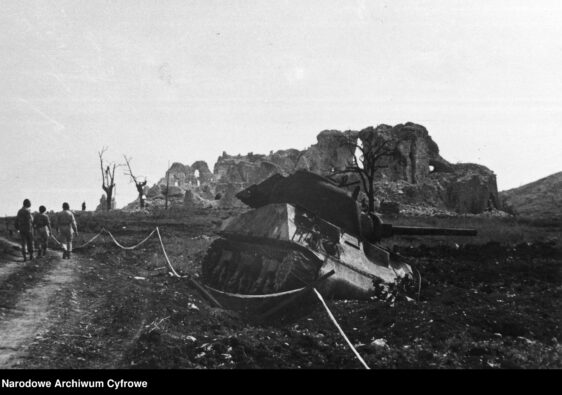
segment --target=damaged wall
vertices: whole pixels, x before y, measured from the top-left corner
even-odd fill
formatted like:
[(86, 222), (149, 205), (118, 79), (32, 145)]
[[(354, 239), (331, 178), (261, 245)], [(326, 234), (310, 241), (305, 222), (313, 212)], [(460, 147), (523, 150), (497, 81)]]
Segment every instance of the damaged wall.
[(375, 128), (371, 127), (361, 130), (358, 134), (359, 139), (363, 142), (364, 146), (372, 146), (377, 147), (381, 142), (390, 140), (393, 146), (397, 146), (397, 151), (395, 156), (381, 161), (389, 167), (380, 171), (380, 178), (387, 179), (393, 181), (403, 180), (414, 184), (423, 182), (428, 176), (430, 172), (430, 165), (435, 166), (436, 165), (442, 169), (446, 168), (449, 164), (440, 156), (438, 146), (431, 138), (426, 128), (421, 125), (410, 123), (405, 124), (399, 124), (393, 127), (386, 125), (380, 125)]
[(476, 214), (494, 208), (500, 208), (498, 194), (497, 183), (495, 174), (489, 169), (484, 166), (476, 164), (458, 164), (452, 165), (454, 173), (436, 173), (437, 178), (441, 175), (441, 182), (446, 185), (446, 196), (444, 199), (447, 203), (447, 208), (452, 208), (462, 213), (469, 213)]
[[(441, 157), (438, 146), (433, 140), (424, 126), (409, 122), (392, 126), (383, 124), (356, 131), (325, 130), (319, 133), (315, 144), (302, 151), (295, 149), (272, 151), (268, 154), (229, 155), (225, 152), (217, 159), (212, 172), (204, 161), (196, 161), (190, 166), (175, 162), (170, 168), (170, 192), (175, 204), (190, 206), (224, 207), (245, 206), (233, 195), (253, 184), (257, 184), (274, 174), (278, 173), (286, 176), (298, 169), (305, 169), (324, 176), (336, 170), (343, 170), (352, 159), (353, 153), (348, 142), (358, 143), (366, 147), (379, 144), (383, 141), (389, 141), (397, 148), (394, 155), (383, 160), (388, 167), (380, 170), (375, 184), (381, 200), (392, 200), (405, 203), (420, 203), (464, 213), (479, 213), (492, 206), (498, 208), (498, 194), (495, 174), (486, 167), (475, 164), (451, 164)], [(157, 184), (147, 191), (148, 204), (162, 205), (167, 177), (163, 177)], [(358, 177), (350, 173), (350, 180)]]
[[(100, 198), (99, 203), (96, 208), (95, 211), (107, 211), (107, 196), (104, 194), (102, 194)], [(112, 197), (111, 205), (111, 209), (115, 209), (116, 205), (115, 197)]]

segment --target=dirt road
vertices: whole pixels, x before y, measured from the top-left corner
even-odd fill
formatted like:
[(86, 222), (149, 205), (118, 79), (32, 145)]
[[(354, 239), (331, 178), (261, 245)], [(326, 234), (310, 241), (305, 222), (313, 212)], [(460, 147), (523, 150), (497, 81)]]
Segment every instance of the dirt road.
[[(134, 277), (126, 270), (115, 272), (115, 268), (103, 261), (97, 260), (86, 254), (74, 254), (70, 260), (62, 259), (60, 252), (49, 251), (47, 256), (24, 262), (18, 244), (0, 236), (0, 335), (0, 368), (113, 368), (119, 366), (123, 354), (139, 336), (145, 322), (141, 309), (132, 314), (114, 311), (115, 301), (124, 301), (128, 296), (118, 295), (120, 285)], [(144, 299), (140, 298), (126, 305), (132, 308), (144, 305)]]
[(5, 239), (0, 239), (5, 251), (0, 259), (0, 288), (2, 292), (2, 298), (0, 324), (0, 368), (10, 368), (20, 365), (27, 354), (28, 347), (33, 341), (41, 336), (54, 322), (50, 317), (56, 315), (56, 309), (60, 302), (60, 290), (65, 286), (72, 283), (75, 277), (76, 257), (69, 260), (62, 260), (59, 254), (49, 251), (48, 256), (24, 262), (22, 258), (8, 252), (16, 252), (17, 245)]

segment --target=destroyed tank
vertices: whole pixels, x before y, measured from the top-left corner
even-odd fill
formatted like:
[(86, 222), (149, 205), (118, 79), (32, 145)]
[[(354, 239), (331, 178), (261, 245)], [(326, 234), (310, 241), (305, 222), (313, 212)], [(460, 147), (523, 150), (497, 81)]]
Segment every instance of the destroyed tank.
[(220, 237), (211, 244), (202, 263), (202, 275), (205, 286), (220, 302), (231, 308), (244, 308), (249, 303), (257, 303), (264, 300), (284, 298), (315, 286), (323, 295), (335, 298), (347, 298), (364, 299), (374, 296), (382, 285), (395, 285), (412, 278), (412, 270), (410, 266), (377, 244), (381, 239), (398, 235), (475, 235), (476, 231), (472, 229), (456, 229), (395, 226), (383, 223), (378, 216), (362, 213), (358, 204), (346, 191), (330, 180), (308, 171), (299, 171), (286, 177), (277, 174), (235, 195), (254, 210), (226, 220), (219, 231)]

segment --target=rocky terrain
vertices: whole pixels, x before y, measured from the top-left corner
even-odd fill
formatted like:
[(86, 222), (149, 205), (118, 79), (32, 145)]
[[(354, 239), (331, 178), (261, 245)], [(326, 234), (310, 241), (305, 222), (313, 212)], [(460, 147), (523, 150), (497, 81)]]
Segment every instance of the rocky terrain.
[[(356, 153), (349, 143), (374, 147), (387, 140), (395, 149), (393, 155), (380, 163), (388, 167), (380, 170), (375, 184), (379, 203), (383, 201), (396, 202), (405, 207), (419, 206), (425, 214), (426, 207), (453, 213), (477, 213), (500, 208), (495, 174), (484, 166), (476, 164), (451, 164), (441, 156), (437, 145), (424, 126), (408, 122), (394, 126), (384, 125), (366, 128), (360, 131), (324, 130), (317, 135), (317, 143), (303, 150), (292, 149), (275, 151), (265, 154), (229, 155), (225, 152), (220, 156), (211, 171), (205, 162), (197, 161), (190, 165), (175, 162), (167, 172), (169, 179), (165, 176), (150, 188), (146, 188), (147, 207), (160, 207), (164, 205), (166, 190), (171, 205), (189, 208), (222, 207), (241, 207), (240, 203), (233, 195), (249, 186), (260, 182), (276, 173), (287, 175), (301, 168), (325, 176), (340, 172), (339, 177), (347, 176), (350, 181), (358, 180), (353, 174), (341, 174)], [(136, 209), (138, 202), (132, 202), (126, 209)]]
[(500, 192), (500, 198), (506, 210), (516, 214), (533, 217), (554, 218), (562, 218), (562, 171), (523, 186), (505, 191)]

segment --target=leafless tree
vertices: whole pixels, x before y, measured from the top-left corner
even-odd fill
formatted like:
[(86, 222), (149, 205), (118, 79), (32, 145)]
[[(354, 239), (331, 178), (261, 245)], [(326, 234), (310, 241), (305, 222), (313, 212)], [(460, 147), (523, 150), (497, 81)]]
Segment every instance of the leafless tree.
[[(355, 183), (348, 183), (348, 179), (347, 174), (352, 173), (358, 174), (360, 178), (363, 190), (367, 195), (369, 212), (374, 212), (374, 203), (375, 199), (374, 192), (374, 182), (376, 174), (381, 169), (389, 167), (383, 163), (382, 159), (386, 157), (390, 157), (394, 156), (398, 145), (391, 140), (377, 140), (365, 143), (358, 139), (357, 140), (350, 137), (347, 140), (346, 144), (350, 149), (352, 156), (344, 169), (333, 171), (330, 176), (339, 174), (343, 174), (343, 186), (353, 185)], [(355, 189), (354, 194), (356, 197), (359, 191)]]
[(169, 176), (170, 168), (170, 164), (168, 161), (168, 169), (166, 172), (166, 180), (165, 199), (165, 210), (168, 210), (168, 206), (169, 188)]
[(114, 181), (116, 168), (120, 166), (114, 162), (104, 163), (103, 155), (107, 151), (107, 147), (103, 147), (101, 151), (98, 152), (100, 163), (100, 167), (102, 178), (102, 188), (106, 195), (106, 209), (107, 211), (111, 210), (114, 190), (116, 185)]
[(141, 209), (145, 207), (144, 188), (147, 184), (146, 176), (144, 177), (144, 181), (140, 181), (134, 174), (131, 167), (130, 162), (133, 158), (128, 158), (124, 155), (123, 155), (128, 170), (125, 173), (125, 175), (128, 175), (134, 183), (136, 187), (138, 193), (140, 205)]

